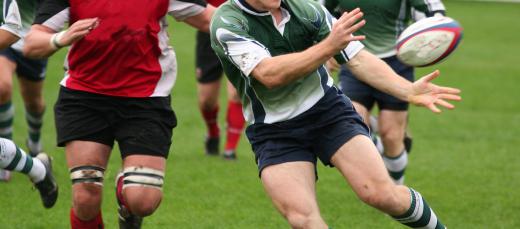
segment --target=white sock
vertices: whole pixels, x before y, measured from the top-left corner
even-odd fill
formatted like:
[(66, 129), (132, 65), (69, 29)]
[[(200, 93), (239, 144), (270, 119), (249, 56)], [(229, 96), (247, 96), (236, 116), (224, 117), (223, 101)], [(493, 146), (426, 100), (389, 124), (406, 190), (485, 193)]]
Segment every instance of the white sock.
[(389, 157), (385, 155), (382, 155), (383, 160), (386, 167), (390, 175), (396, 184), (402, 185), (404, 182), (404, 173), (408, 163), (408, 155), (406, 151), (407, 150), (403, 150), (401, 154), (399, 156), (395, 157)]
[(46, 174), (46, 170), (44, 165), (39, 159), (30, 157), (21, 149), (16, 146), (10, 139), (0, 138), (0, 168), (11, 171), (18, 171), (28, 175), (33, 182), (33, 183), (37, 183), (42, 180), (43, 180)]

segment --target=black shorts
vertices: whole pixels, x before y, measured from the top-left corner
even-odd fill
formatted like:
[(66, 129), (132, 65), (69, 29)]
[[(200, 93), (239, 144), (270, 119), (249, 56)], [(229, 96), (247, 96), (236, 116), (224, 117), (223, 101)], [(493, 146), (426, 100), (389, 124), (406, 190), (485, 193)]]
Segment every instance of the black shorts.
[(17, 75), (31, 81), (36, 81), (36, 82), (44, 80), (46, 72), (47, 63), (47, 59), (31, 59), (24, 57), (22, 53), (14, 49), (9, 47), (0, 51), (0, 56), (3, 56), (17, 64), (16, 71)]
[[(380, 91), (365, 83), (357, 79), (344, 65), (339, 73), (340, 85), (341, 90), (350, 98), (354, 101), (360, 103), (368, 109), (370, 110), (374, 105), (377, 102), (379, 109), (386, 110), (404, 111), (408, 110), (408, 103), (393, 96)], [(384, 61), (398, 74), (412, 83), (414, 80), (414, 71), (413, 67), (403, 64), (394, 56), (382, 59)]]
[(55, 120), (58, 146), (64, 147), (66, 143), (74, 140), (91, 141), (107, 145), (113, 147), (114, 141), (117, 141), (123, 158), (127, 156), (135, 154), (157, 156), (167, 158), (171, 144), (172, 130), (176, 125), (176, 118), (170, 104), (170, 97), (126, 98), (109, 96), (68, 89), (61, 86), (58, 99), (55, 105)]
[(247, 137), (252, 145), (259, 171), (259, 174), (266, 166), (295, 161), (307, 161), (315, 164), (318, 157), (324, 165), (332, 166), (330, 160), (337, 150), (352, 138), (358, 135), (362, 135), (369, 136), (369, 130), (358, 113), (355, 110), (350, 100), (335, 87), (331, 87), (322, 99), (310, 109), (292, 119), (286, 121), (270, 124), (253, 124), (246, 128)]
[(196, 73), (197, 81), (202, 84), (207, 83), (215, 82), (221, 78), (223, 74), (223, 70), (220, 61), (216, 55), (211, 47), (210, 34), (198, 31), (196, 37)]

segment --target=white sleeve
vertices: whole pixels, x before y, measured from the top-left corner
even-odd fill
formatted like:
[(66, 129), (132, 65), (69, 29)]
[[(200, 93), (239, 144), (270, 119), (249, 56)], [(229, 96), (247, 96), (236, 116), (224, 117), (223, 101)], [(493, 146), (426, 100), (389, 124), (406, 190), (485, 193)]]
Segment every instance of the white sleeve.
[(219, 28), (216, 32), (217, 39), (220, 44), (224, 49), (226, 55), (231, 62), (238, 68), (239, 68), (244, 75), (249, 76), (253, 70), (262, 60), (271, 56), (266, 47), (257, 41), (243, 37), (223, 28)]
[[(16, 36), (21, 38), (21, 34), (23, 29), (22, 26), (21, 16), (19, 10), (18, 6), (16, 1), (12, 1), (5, 10), (5, 15), (3, 15), (4, 24), (1, 25), (0, 29), (7, 31), (15, 35)], [(3, 7), (6, 7), (5, 3)]]
[(41, 25), (43, 25), (50, 28), (55, 31), (58, 32), (64, 29), (65, 25), (69, 22), (69, 17), (70, 13), (69, 9), (71, 8), (67, 8), (65, 9), (64, 9), (47, 20)]
[(168, 13), (169, 14), (174, 17), (177, 21), (182, 21), (189, 17), (197, 15), (201, 13), (205, 10), (206, 7), (205, 2), (194, 0), (196, 1), (184, 0), (170, 0), (169, 2)]

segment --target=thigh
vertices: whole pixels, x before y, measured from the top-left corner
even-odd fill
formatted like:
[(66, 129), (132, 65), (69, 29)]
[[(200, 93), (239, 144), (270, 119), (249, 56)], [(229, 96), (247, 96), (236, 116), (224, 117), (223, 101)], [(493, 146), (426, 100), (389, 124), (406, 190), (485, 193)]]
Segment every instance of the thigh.
[(100, 143), (89, 141), (74, 140), (67, 143), (65, 147), (68, 169), (80, 166), (97, 166), (106, 169), (111, 150), (111, 147)]
[(337, 168), (349, 183), (358, 196), (363, 196), (372, 194), (376, 192), (376, 188), (385, 185), (392, 186), (393, 184), (386, 170), (382, 159), (373, 143), (369, 137), (362, 135), (357, 135), (343, 145), (334, 155), (331, 159), (331, 163)]
[(12, 60), (8, 54), (7, 49), (6, 50), (0, 51), (0, 86), (2, 90), (7, 90), (7, 88), (11, 89), (12, 87), (12, 80), (16, 67), (16, 63), (13, 59)]
[(315, 194), (315, 165), (310, 162), (288, 162), (280, 164), (268, 166), (262, 172), (261, 180), (265, 190), (271, 199), (276, 208), (286, 217), (289, 211), (295, 211), (300, 213), (309, 214), (309, 212), (319, 212)]
[(172, 141), (172, 132), (177, 123), (176, 117), (171, 107), (169, 97), (157, 97), (155, 98), (133, 99), (126, 100), (121, 102), (121, 106), (117, 106), (116, 111), (118, 114), (117, 119), (119, 120), (113, 125), (115, 137), (120, 148), (122, 157), (125, 158), (131, 155), (142, 155), (155, 156), (167, 158)]

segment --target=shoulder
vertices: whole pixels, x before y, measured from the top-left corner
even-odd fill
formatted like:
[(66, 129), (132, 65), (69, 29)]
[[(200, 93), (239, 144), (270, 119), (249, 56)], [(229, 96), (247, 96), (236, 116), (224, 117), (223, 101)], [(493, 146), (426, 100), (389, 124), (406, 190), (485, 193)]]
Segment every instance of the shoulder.
[(240, 10), (229, 1), (219, 7), (212, 18), (211, 27), (211, 32), (214, 33), (220, 28), (237, 32), (246, 33), (249, 31), (248, 20)]

